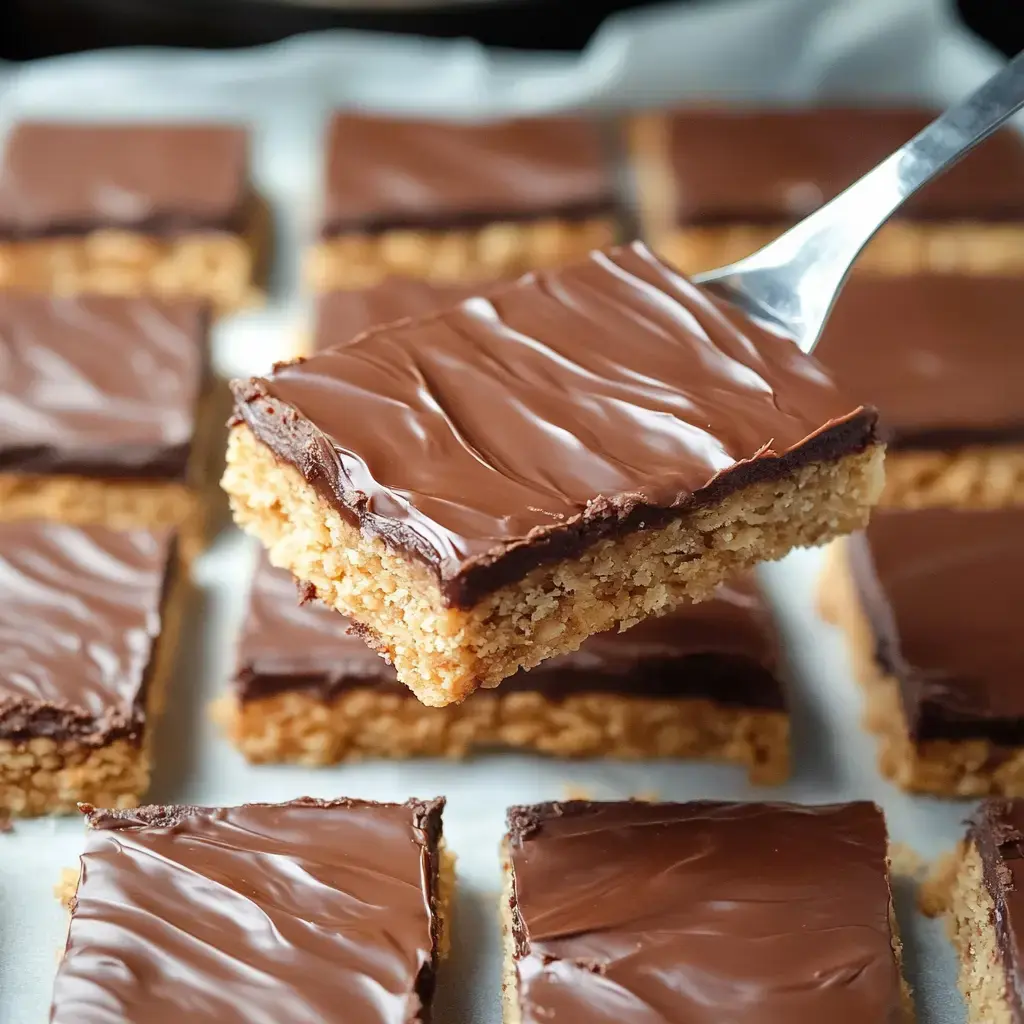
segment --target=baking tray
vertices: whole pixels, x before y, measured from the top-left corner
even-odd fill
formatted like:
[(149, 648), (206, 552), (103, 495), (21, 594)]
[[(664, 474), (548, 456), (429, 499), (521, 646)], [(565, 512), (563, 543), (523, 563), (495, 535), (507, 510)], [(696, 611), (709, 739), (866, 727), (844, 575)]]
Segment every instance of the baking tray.
[[(323, 129), (328, 111), (342, 105), (450, 116), (540, 112), (583, 107), (611, 111), (692, 97), (799, 103), (819, 97), (875, 102), (954, 99), (980, 82), (995, 66), (995, 57), (954, 25), (940, 0), (738, 0), (706, 7), (664, 7), (612, 19), (582, 55), (496, 54), (470, 43), (338, 34), (310, 36), (256, 50), (220, 54), (161, 51), (110, 51), (0, 68), (0, 130), (29, 115), (77, 118), (241, 118), (253, 126), (256, 184), (275, 206), (279, 241), (270, 306), (219, 324), (214, 345), (217, 368), (227, 375), (259, 372), (290, 351), (309, 309), (298, 287), (300, 252), (313, 232)], [(821, 553), (801, 551), (763, 572), (776, 603), (791, 666), (796, 767), (790, 784), (773, 789), (753, 789), (738, 768), (690, 763), (569, 763), (515, 755), (495, 755), (460, 764), (430, 762), (374, 763), (319, 770), (248, 766), (219, 736), (206, 711), (230, 676), (253, 552), (245, 538), (228, 531), (195, 567), (196, 591), (166, 718), (160, 723), (152, 801), (212, 804), (343, 795), (389, 800), (447, 795), (445, 830), (460, 863), (453, 955), (442, 976), (437, 1019), (442, 1024), (499, 1024), (498, 848), (506, 805), (565, 797), (571, 791), (601, 799), (655, 793), (662, 799), (783, 799), (814, 803), (869, 798), (884, 806), (893, 839), (930, 858), (953, 845), (971, 805), (907, 797), (886, 784), (875, 771), (875, 744), (859, 727), (860, 702), (840, 635), (815, 617), (814, 592)], [(12, 834), (0, 837), (0, 1021), (21, 1024), (44, 1021), (67, 916), (52, 895), (62, 868), (75, 865), (84, 834), (79, 819), (18, 822)], [(965, 1018), (955, 987), (955, 960), (939, 925), (916, 916), (911, 892), (898, 888), (908, 970), (922, 1022), (953, 1024)]]

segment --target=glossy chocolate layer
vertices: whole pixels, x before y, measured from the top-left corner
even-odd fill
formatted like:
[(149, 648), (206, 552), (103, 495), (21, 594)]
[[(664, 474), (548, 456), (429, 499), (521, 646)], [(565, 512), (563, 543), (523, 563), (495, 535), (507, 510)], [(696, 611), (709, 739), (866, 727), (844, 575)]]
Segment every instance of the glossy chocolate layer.
[(450, 286), (436, 285), (422, 280), (392, 277), (373, 287), (362, 290), (341, 290), (327, 293), (318, 298), (313, 348), (318, 351), (340, 344), (346, 344), (370, 328), (444, 309), (479, 293), (482, 285)]
[(1021, 938), (1024, 933), (1024, 802), (1017, 800), (988, 800), (980, 806), (970, 823), (967, 839), (977, 848), (982, 860), (985, 884), (993, 900), (995, 909), (993, 925), (1007, 980), (1005, 995), (1012, 1012), (1014, 1024), (1024, 1024), (1024, 985), (1021, 978), (1024, 959)]
[(321, 801), (305, 799), (283, 804), (254, 804), (231, 808), (157, 807), (118, 812), (93, 811), (64, 958), (56, 977), (51, 1024), (177, 1024), (182, 1021), (230, 1024), (295, 1021), (347, 1024), (410, 1024), (429, 1021), (438, 934), (437, 888), (442, 801), (377, 804), (353, 800)]
[(850, 542), (851, 563), (856, 586), (876, 638), (876, 656), (883, 671), (898, 678), (910, 733), (918, 740), (983, 738), (1015, 747), (1024, 746), (1024, 647), (1020, 640), (1020, 610), (1024, 605), (1024, 509), (973, 511), (934, 509), (903, 511), (885, 509), (874, 513), (865, 538), (858, 536)]
[(144, 701), (152, 659), (161, 629), (163, 602), (173, 564), (173, 541), (168, 531), (117, 532), (101, 527), (82, 527), (40, 522), (0, 523), (0, 739), (21, 740), (36, 737), (72, 738), (99, 743), (125, 736), (140, 740), (145, 724)]
[(325, 205), (322, 230), (325, 237), (349, 231), (381, 231), (396, 228), (449, 228), (478, 226), (489, 222), (553, 217), (573, 219), (612, 211), (615, 202), (613, 177), (597, 124), (583, 118), (555, 117), (479, 124), (404, 120), (341, 113), (334, 118), (329, 131)]
[(293, 465), (345, 518), (433, 567), (447, 603), (464, 607), (542, 563), (572, 556), (602, 538), (660, 525), (757, 481), (782, 478), (804, 464), (857, 452), (875, 440), (876, 414), (842, 398), (822, 369), (792, 344), (721, 307), (638, 245), (599, 252), (569, 267), (534, 274), (441, 313), (381, 328), (353, 342), (279, 368), (269, 377), (234, 383), (237, 417), (281, 459)]
[(184, 479), (189, 464), (206, 361), (207, 319), (202, 307), (191, 302), (163, 303), (147, 298), (82, 297), (64, 298), (0, 293), (0, 472), (164, 479)]
[[(785, 223), (798, 221), (835, 196), (909, 140), (938, 114), (936, 110), (876, 108), (785, 110), (697, 109), (670, 114), (670, 159), (676, 187), (676, 213), (680, 223), (750, 222)], [(992, 137), (957, 166), (931, 183), (902, 208), (899, 216), (912, 219), (957, 220), (1021, 219), (1024, 215), (1024, 144), (1014, 132), (1005, 130)]]
[(220, 125), (90, 125), (28, 122), (17, 125), (7, 140), (0, 177), (0, 238), (14, 239), (81, 234), (100, 229), (120, 229), (167, 235), (200, 230), (241, 231), (245, 225), (250, 193), (247, 177), (247, 135), (243, 128)]
[(512, 809), (509, 813), (509, 849), (512, 872), (518, 994), (523, 1024), (628, 1024), (821, 1024), (897, 1023), (902, 1021), (900, 979), (891, 944), (886, 828), (880, 810), (868, 803), (815, 807), (775, 804), (672, 804), (571, 802)]
[(1024, 316), (1024, 290), (1015, 278), (923, 274), (905, 277), (854, 276), (844, 288), (814, 356), (830, 370), (844, 393), (879, 408), (894, 448), (943, 448), (960, 445), (1024, 441), (1024, 348), (1017, 342)]
[[(713, 599), (684, 607), (663, 618), (648, 618), (626, 632), (610, 632), (589, 637), (578, 651), (549, 659), (531, 671), (520, 672), (502, 684), (502, 692), (537, 691), (554, 700), (575, 693), (606, 692), (643, 697), (682, 698), (704, 697), (726, 705), (783, 710), (786, 702), (776, 671), (778, 656), (777, 639), (762, 594), (751, 574), (719, 588)], [(250, 594), (249, 606), (239, 644), (235, 688), (242, 701), (294, 690), (312, 691), (325, 701), (344, 691), (369, 687), (415, 700), (412, 692), (396, 680), (394, 669), (347, 629), (347, 620), (317, 600), (299, 605), (295, 581), (288, 572), (273, 568), (261, 552)]]

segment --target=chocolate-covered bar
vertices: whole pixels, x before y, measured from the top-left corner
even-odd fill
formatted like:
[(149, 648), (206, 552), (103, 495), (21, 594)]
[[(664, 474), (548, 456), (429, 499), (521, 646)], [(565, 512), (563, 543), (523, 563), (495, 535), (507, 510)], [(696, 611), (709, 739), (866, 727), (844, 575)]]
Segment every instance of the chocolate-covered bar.
[[(726, 265), (755, 251), (835, 196), (909, 140), (939, 113), (928, 109), (884, 108), (743, 109), (718, 107), (693, 107), (638, 116), (628, 124), (632, 165), (645, 237), (658, 251), (688, 273)], [(927, 270), (1018, 275), (1024, 266), (1024, 142), (1009, 128), (984, 143), (963, 162), (912, 198), (864, 252), (857, 265), (894, 274)]]
[(213, 124), (78, 124), (22, 122), (9, 134), (0, 168), (0, 287), (65, 295), (83, 292), (201, 298), (223, 310), (256, 302), (268, 241), (268, 217), (249, 180), (247, 131), (239, 126)]
[(823, 583), (822, 598), (826, 615), (844, 627), (867, 702), (867, 724), (879, 734), (881, 771), (907, 790), (965, 797), (985, 794), (1024, 795), (1024, 695), (1018, 683), (1024, 670), (1024, 649), (1020, 642), (1019, 610), (1024, 602), (1024, 509), (976, 511), (932, 509), (915, 510), (877, 510), (864, 536), (856, 536), (835, 549)]
[(318, 291), (367, 287), (392, 274), (427, 279), (440, 283), (483, 281), (572, 260), (615, 241), (617, 207), (613, 172), (598, 124), (582, 117), (554, 117), (478, 123), (400, 119), (342, 112), (333, 117), (328, 133), (320, 242), (310, 256), (310, 281)]
[(51, 523), (0, 523), (0, 809), (20, 816), (72, 811), (79, 800), (117, 807), (133, 806), (149, 784), (152, 727), (173, 663), (181, 606), (172, 533), (115, 530)]
[(396, 678), (395, 670), (349, 630), (347, 620), (318, 601), (297, 603), (295, 579), (260, 556), (238, 649), (237, 671), (231, 691), (215, 708), (233, 742), (254, 762), (297, 761), (319, 765), (360, 757), (461, 756), (486, 748), (518, 748), (565, 757), (698, 757), (738, 762), (760, 783), (784, 782), (789, 768), (789, 723), (784, 691), (778, 675), (778, 645), (768, 610), (752, 574), (721, 586), (709, 600), (642, 623), (625, 633), (611, 632), (587, 638), (578, 652), (561, 655), (508, 679), (498, 690), (481, 692), (465, 703), (445, 708), (424, 708)]
[(35, 518), (115, 526), (176, 527), (181, 531), (182, 554), (189, 558), (203, 546), (206, 533), (205, 506), (210, 497), (211, 400), (207, 383), (208, 317), (198, 302), (100, 296), (54, 297), (0, 292), (0, 511), (0, 522)]
[(960, 958), (959, 985), (967, 1010), (967, 1024), (1015, 1024), (1024, 1019), (1024, 991), (1020, 980), (1024, 954), (1019, 943), (1024, 916), (1024, 802), (993, 799), (982, 804), (969, 823), (968, 835), (959, 846), (948, 904), (952, 937)]
[(904, 278), (875, 275), (855, 276), (843, 290), (814, 355), (830, 370), (846, 395), (878, 406), (888, 431), (887, 480), (881, 503), (902, 506), (990, 507), (1024, 503), (1024, 350), (1016, 343), (1024, 317), (1024, 292), (1017, 278), (922, 273)]
[(578, 646), (589, 635), (635, 623), (711, 593), (718, 584), (755, 563), (862, 526), (881, 487), (883, 448), (876, 437), (876, 413), (842, 398), (819, 367), (786, 338), (764, 331), (716, 302), (638, 245), (595, 253), (576, 265), (535, 273), (443, 312), (390, 325), (255, 379), (234, 382), (236, 409), (224, 479), (236, 520), (268, 548), (272, 562), (311, 584), (321, 598), (354, 621), (368, 642), (391, 659), (399, 677), (425, 704), (444, 705)]
[(608, 1024), (632, 1021), (671, 1024), (791, 1024), (822, 1021), (902, 1024), (910, 1020), (910, 997), (902, 981), (888, 876), (886, 827), (880, 809), (867, 802), (814, 807), (782, 804), (572, 802), (510, 808), (505, 848), (506, 890), (501, 899), (506, 938), (505, 1024)]
[(86, 808), (88, 831), (63, 959), (55, 980), (50, 1024), (106, 1019), (132, 1024), (174, 1022), (312, 1021), (342, 1024), (428, 1024), (438, 961), (446, 952), (445, 909), (453, 878), (441, 838), (443, 800), (386, 804), (355, 800), (303, 799), (281, 804), (252, 804), (223, 808), (159, 806), (116, 812)]
[(478, 293), (479, 287), (472, 285), (444, 285), (409, 277), (391, 277), (364, 289), (336, 290), (322, 294), (317, 298), (315, 326), (311, 347), (314, 352), (340, 344), (346, 344), (368, 329), (410, 317), (417, 317), (450, 307)]

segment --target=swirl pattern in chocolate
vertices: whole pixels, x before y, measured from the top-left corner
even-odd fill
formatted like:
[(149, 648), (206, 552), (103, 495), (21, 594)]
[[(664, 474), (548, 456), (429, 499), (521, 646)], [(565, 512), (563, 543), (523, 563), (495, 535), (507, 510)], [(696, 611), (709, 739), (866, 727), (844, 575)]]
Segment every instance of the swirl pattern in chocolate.
[(1024, 320), (1024, 291), (1015, 277), (985, 277), (949, 274), (916, 274), (907, 276), (855, 275), (844, 287), (815, 354), (849, 396), (877, 405), (883, 416), (891, 449), (950, 448), (963, 445), (1024, 442), (1024, 350), (1018, 343), (1019, 326)]
[(447, 602), (463, 606), (538, 564), (570, 556), (604, 537), (657, 526), (759, 480), (782, 478), (807, 462), (858, 452), (875, 440), (876, 414), (845, 400), (819, 366), (786, 338), (770, 333), (714, 301), (637, 244), (600, 253), (569, 267), (539, 272), (445, 311), (371, 331), (353, 342), (277, 368), (269, 377), (234, 383), (237, 415), (278, 457), (295, 466), (342, 515), (434, 567)]
[[(751, 573), (719, 587), (713, 597), (701, 603), (685, 605), (664, 616), (645, 619), (626, 632), (611, 631), (589, 637), (578, 651), (557, 656), (527, 672), (521, 671), (504, 682), (500, 693), (538, 691), (553, 701), (573, 693), (613, 692), (627, 696), (673, 698), (701, 697), (721, 703), (755, 708), (784, 709), (785, 695), (777, 675), (778, 643), (763, 596)], [(409, 688), (398, 682), (394, 669), (348, 629), (348, 620), (316, 599), (300, 605), (291, 573), (272, 567), (261, 550), (250, 593), (249, 605), (239, 643), (235, 687), (243, 701), (291, 690), (313, 691), (326, 701), (344, 690), (369, 687), (415, 700)]]
[(0, 178), (0, 237), (15, 239), (78, 234), (106, 228), (151, 232), (160, 235), (199, 230), (239, 231), (243, 227), (249, 197), (246, 134), (243, 128), (222, 125), (78, 124), (27, 122), (17, 125), (7, 140)]
[(669, 804), (573, 802), (512, 809), (509, 816), (518, 995), (523, 1024), (721, 1024), (820, 1024), (902, 1023), (901, 980), (892, 949), (885, 824), (880, 810), (867, 803), (814, 807), (778, 804)]
[(0, 471), (40, 474), (73, 474), (139, 478), (180, 479), (186, 475), (204, 378), (207, 338), (206, 315), (200, 305), (189, 302), (163, 303), (153, 299), (92, 296), (68, 298), (0, 293)]
[[(913, 137), (937, 116), (938, 110), (863, 107), (777, 110), (690, 108), (669, 115), (669, 150), (676, 191), (677, 218), (681, 224), (740, 222), (790, 223), (803, 218), (840, 193)], [(1024, 144), (1013, 130), (1005, 129), (984, 142), (961, 163), (913, 196), (899, 212), (901, 218), (924, 220), (996, 220), (1024, 218)]]
[(51, 1024), (177, 1024), (181, 1021), (224, 1024), (343, 1021), (347, 1024), (413, 1024), (428, 1020), (438, 936), (437, 883), (442, 801), (380, 804), (351, 800), (323, 801), (304, 799), (284, 804), (254, 804), (231, 808), (159, 807), (120, 812), (94, 811), (64, 956), (55, 982)]
[(582, 118), (558, 117), (477, 123), (407, 120), (345, 113), (334, 116), (329, 132), (323, 234), (328, 236), (351, 230), (381, 231), (393, 228), (448, 228), (472, 226), (499, 220), (520, 220), (556, 216), (563, 219), (610, 212), (615, 205), (613, 176), (596, 123)]
[(874, 632), (877, 659), (883, 670), (898, 679), (908, 726), (915, 739), (983, 739), (1018, 748), (1024, 743), (1024, 648), (1020, 640), (1020, 610), (1024, 605), (1024, 510), (1017, 508), (985, 510), (935, 509), (911, 510), (883, 509), (874, 514), (865, 534), (850, 538), (849, 547), (853, 575), (860, 601)]
[(121, 735), (139, 739), (144, 723), (143, 700), (154, 648), (161, 631), (163, 598), (173, 553), (172, 535), (166, 531), (113, 531), (103, 527), (83, 527), (41, 522), (0, 523), (0, 738), (20, 740), (38, 736), (73, 736), (102, 742)]

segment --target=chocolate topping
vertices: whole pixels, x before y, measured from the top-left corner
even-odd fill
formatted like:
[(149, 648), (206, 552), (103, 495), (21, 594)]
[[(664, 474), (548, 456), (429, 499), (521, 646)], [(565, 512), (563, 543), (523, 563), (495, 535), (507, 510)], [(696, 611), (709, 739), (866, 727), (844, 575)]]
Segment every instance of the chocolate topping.
[(890, 435), (890, 446), (898, 448), (933, 448), (1024, 440), (1024, 349), (1016, 342), (1024, 314), (1024, 290), (1017, 279), (925, 274), (906, 277), (855, 276), (845, 286), (815, 355), (833, 374), (844, 393), (879, 407)]
[[(752, 574), (720, 587), (711, 600), (686, 606), (664, 617), (646, 619), (625, 633), (611, 632), (590, 637), (577, 652), (552, 658), (528, 672), (520, 672), (502, 684), (502, 692), (537, 691), (554, 700), (572, 693), (611, 692), (640, 697), (704, 697), (720, 703), (781, 710), (785, 707), (784, 693), (776, 676), (777, 644), (769, 613)], [(295, 599), (294, 581), (288, 572), (273, 568), (261, 552), (239, 647), (235, 689), (243, 701), (291, 690), (309, 690), (326, 700), (346, 690), (367, 687), (415, 700), (408, 688), (397, 681), (393, 668), (373, 652), (340, 614), (317, 601), (300, 606)]]
[(173, 544), (170, 532), (117, 532), (101, 527), (82, 527), (40, 522), (0, 523), (0, 738), (17, 741), (39, 737), (69, 738), (102, 744), (123, 736), (139, 741), (144, 727), (144, 701), (152, 658), (161, 629), (163, 601), (173, 562)]
[(326, 293), (318, 299), (314, 348), (318, 351), (340, 344), (346, 344), (370, 328), (448, 308), (480, 292), (482, 285), (437, 285), (420, 279), (392, 277), (375, 286), (362, 290), (345, 290)]
[(1014, 747), (1024, 746), (1024, 691), (1018, 683), (1024, 676), (1024, 647), (1020, 642), (1019, 610), (1024, 604), (1024, 509), (974, 511), (934, 509), (906, 511), (876, 510), (865, 537), (859, 535), (850, 541), (851, 566), (859, 597), (876, 637), (876, 657), (882, 670), (898, 679), (909, 730), (916, 740), (983, 738)]
[(381, 231), (398, 228), (449, 228), (479, 226), (489, 222), (557, 217), (564, 220), (611, 212), (615, 204), (613, 178), (597, 125), (583, 118), (557, 117), (485, 123), (417, 121), (339, 113), (334, 118), (329, 131), (323, 235), (328, 236), (354, 230)]
[(900, 979), (891, 944), (886, 830), (880, 810), (868, 803), (813, 807), (777, 804), (671, 804), (570, 802), (511, 809), (509, 819), (518, 992), (523, 1024), (557, 1021), (561, 1024), (720, 1024), (795, 1024), (809, 1022), (898, 1024), (902, 1019)]
[(410, 1024), (429, 1021), (438, 935), (437, 890), (442, 800), (398, 804), (303, 799), (284, 804), (253, 804), (232, 808), (160, 807), (89, 814), (89, 834), (65, 952), (56, 979), (51, 1024), (110, 1021), (120, 1024), (176, 1024), (180, 1021), (243, 1024), (255, 1021), (342, 1021), (346, 1024)]
[(450, 310), (372, 331), (353, 342), (279, 368), (269, 377), (234, 383), (237, 415), (278, 457), (291, 464), (348, 520), (435, 568), (445, 602), (462, 608), (542, 563), (574, 556), (601, 538), (657, 527), (757, 481), (784, 478), (799, 466), (861, 450), (875, 440), (876, 413), (845, 400), (818, 366), (786, 338), (769, 333), (708, 296), (637, 245), (597, 253), (570, 267), (536, 273)]
[(201, 306), (190, 302), (162, 303), (152, 299), (91, 296), (64, 298), (0, 293), (0, 471), (40, 474), (74, 474), (133, 478), (184, 479), (189, 460), (205, 366), (207, 321)]
[(238, 232), (244, 228), (250, 193), (247, 178), (247, 135), (243, 128), (219, 125), (104, 125), (21, 123), (9, 136), (0, 173), (0, 237), (17, 239), (82, 234), (99, 229), (113, 228), (165, 235), (205, 230)]
[[(788, 223), (800, 220), (844, 190), (924, 128), (939, 112), (930, 110), (873, 108), (769, 110), (713, 109), (686, 109), (670, 115), (670, 159), (676, 187), (677, 218), (681, 224), (740, 222)], [(995, 220), (1024, 217), (1024, 142), (1010, 129), (998, 132), (958, 165), (915, 195), (899, 212), (900, 217), (927, 220)]]

